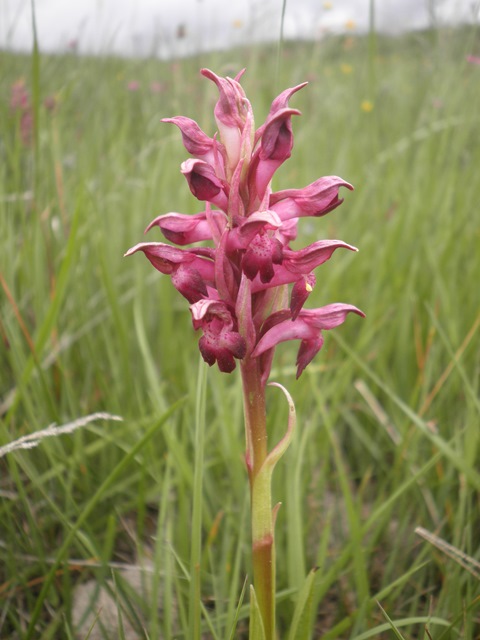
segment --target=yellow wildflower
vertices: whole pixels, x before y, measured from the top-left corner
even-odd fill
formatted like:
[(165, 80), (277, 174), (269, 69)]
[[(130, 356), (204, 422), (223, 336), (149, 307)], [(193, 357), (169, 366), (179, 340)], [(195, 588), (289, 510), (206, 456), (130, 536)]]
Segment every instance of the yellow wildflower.
[(363, 100), (360, 106), (363, 112), (368, 113), (372, 111), (374, 107), (374, 103), (369, 100)]

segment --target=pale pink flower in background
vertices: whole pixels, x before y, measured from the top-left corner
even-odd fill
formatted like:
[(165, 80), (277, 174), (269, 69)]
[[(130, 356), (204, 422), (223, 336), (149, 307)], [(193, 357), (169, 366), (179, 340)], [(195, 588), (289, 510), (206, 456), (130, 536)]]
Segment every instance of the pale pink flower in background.
[(466, 61), (471, 64), (478, 65), (480, 65), (480, 56), (476, 56), (471, 54), (466, 56)]
[(156, 94), (164, 92), (166, 88), (166, 85), (161, 82), (155, 81), (150, 83), (150, 89), (151, 93)]
[(20, 134), (22, 142), (25, 146), (31, 145), (32, 139), (34, 122), (33, 117), (33, 112), (30, 100), (30, 95), (24, 79), (22, 77), (11, 86), (10, 108), (13, 113), (19, 115), (19, 120)]
[(30, 109), (30, 96), (24, 79), (22, 77), (11, 86), (11, 90), (10, 107), (12, 111), (24, 111)]
[(57, 98), (53, 95), (49, 95), (44, 99), (43, 104), (44, 108), (48, 111), (50, 112), (54, 112), (58, 104)]

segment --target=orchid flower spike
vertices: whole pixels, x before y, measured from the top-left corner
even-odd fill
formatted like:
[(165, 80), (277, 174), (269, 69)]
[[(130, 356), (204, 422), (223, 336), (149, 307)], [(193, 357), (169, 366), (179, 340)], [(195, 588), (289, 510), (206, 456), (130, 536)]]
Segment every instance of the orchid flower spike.
[(306, 217), (319, 218), (336, 209), (344, 200), (338, 195), (341, 188), (354, 189), (349, 183), (336, 176), (323, 177), (301, 189), (290, 189), (272, 192), (271, 181), (276, 171), (291, 155), (294, 143), (292, 118), (301, 112), (289, 106), (289, 102), (306, 83), (284, 90), (273, 102), (265, 122), (256, 130), (252, 107), (241, 84), (242, 70), (235, 78), (221, 77), (204, 68), (200, 73), (216, 85), (219, 95), (213, 112), (218, 130), (211, 138), (195, 121), (183, 116), (164, 118), (164, 122), (176, 125), (180, 131), (185, 149), (191, 156), (181, 164), (181, 170), (194, 197), (204, 203), (203, 211), (193, 215), (171, 212), (156, 217), (147, 227), (147, 232), (157, 226), (170, 244), (158, 242), (140, 243), (131, 248), (125, 255), (142, 252), (157, 270), (170, 277), (174, 286), (189, 301), (194, 329), (202, 331), (199, 347), (204, 360), (210, 365), (216, 363), (222, 372), (232, 372), (239, 361), (244, 366), (246, 360), (257, 360), (263, 385), (267, 382), (275, 349), (279, 343), (290, 340), (300, 340), (297, 361), (298, 378), (323, 345), (323, 332), (342, 324), (349, 313), (364, 316), (363, 312), (352, 305), (335, 303), (311, 310), (303, 308), (316, 285), (315, 271), (340, 248), (356, 252), (356, 247), (339, 240), (320, 240), (302, 249), (293, 250), (289, 244), (296, 236), (299, 219)]

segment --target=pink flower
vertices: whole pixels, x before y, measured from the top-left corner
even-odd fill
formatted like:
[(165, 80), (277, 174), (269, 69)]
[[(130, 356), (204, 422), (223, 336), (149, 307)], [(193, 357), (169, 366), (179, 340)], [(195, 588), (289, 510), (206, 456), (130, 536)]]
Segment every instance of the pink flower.
[(155, 81), (150, 83), (150, 89), (151, 93), (156, 94), (161, 93), (166, 90), (165, 89), (165, 84), (160, 82)]
[(166, 239), (178, 245), (186, 245), (205, 240), (212, 240), (212, 234), (210, 226), (207, 220), (206, 212), (204, 212), (194, 215), (190, 215), (178, 213), (170, 213), (159, 216), (152, 221), (145, 230), (146, 234), (152, 227), (157, 226), (161, 229)]
[(479, 56), (471, 55), (471, 54), (466, 56), (466, 61), (471, 64), (478, 65), (480, 65), (480, 58)]
[(17, 81), (11, 86), (11, 90), (10, 107), (12, 111), (25, 111), (30, 109), (30, 98), (29, 93), (26, 87), (25, 80), (22, 78)]
[(197, 158), (208, 162), (215, 167), (216, 172), (224, 176), (224, 152), (223, 145), (220, 145), (216, 140), (209, 137), (204, 133), (195, 121), (183, 116), (178, 116), (171, 118), (163, 118), (162, 122), (172, 123), (178, 126), (181, 132), (184, 146), (188, 152)]
[(190, 306), (195, 329), (202, 328), (203, 335), (199, 342), (199, 347), (203, 358), (210, 366), (217, 362), (220, 370), (229, 373), (235, 369), (235, 358), (242, 359), (246, 353), (246, 344), (244, 338), (239, 334), (234, 314), (229, 309), (226, 303), (222, 301), (203, 299)]
[(161, 243), (140, 243), (131, 248), (125, 255), (129, 256), (139, 251), (143, 252), (155, 268), (162, 273), (171, 276), (172, 282), (179, 292), (191, 303), (201, 299), (208, 295), (207, 285), (213, 286), (215, 277), (213, 261), (208, 259), (210, 253), (207, 249), (192, 250), (188, 251), (180, 249)]
[(127, 90), (131, 92), (137, 92), (140, 88), (140, 84), (138, 81), (134, 80), (127, 82)]
[(287, 340), (300, 340), (297, 364), (297, 378), (324, 344), (322, 331), (341, 325), (350, 311), (363, 317), (364, 313), (352, 305), (336, 303), (310, 310), (303, 308), (316, 284), (315, 270), (329, 260), (338, 248), (356, 251), (355, 247), (339, 240), (319, 240), (302, 249), (293, 250), (290, 244), (297, 234), (297, 224), (302, 217), (322, 217), (340, 205), (339, 188), (354, 188), (337, 176), (324, 177), (303, 188), (271, 192), (271, 180), (276, 170), (290, 157), (293, 146), (292, 116), (301, 114), (288, 106), (289, 99), (306, 84), (285, 90), (273, 102), (265, 122), (255, 130), (252, 108), (240, 83), (243, 71), (234, 78), (222, 78), (205, 68), (201, 73), (216, 84), (220, 95), (213, 111), (219, 132), (210, 138), (194, 120), (181, 116), (163, 119), (179, 128), (185, 148), (192, 157), (182, 163), (181, 170), (193, 195), (205, 204), (202, 212), (192, 215), (172, 212), (157, 216), (148, 226), (146, 232), (157, 226), (168, 241), (181, 246), (207, 242), (209, 246), (182, 249), (160, 242), (141, 243), (131, 248), (125, 255), (142, 252), (157, 270), (170, 277), (175, 288), (189, 301), (194, 329), (202, 331), (199, 347), (204, 360), (210, 365), (217, 363), (222, 372), (232, 372), (238, 359), (246, 367), (246, 362), (257, 361), (262, 385), (267, 381), (276, 345)]
[(344, 199), (339, 199), (338, 192), (340, 187), (345, 187), (353, 191), (353, 186), (336, 176), (328, 176), (317, 180), (313, 183), (302, 189), (291, 189), (277, 192), (271, 195), (269, 204), (270, 208), (277, 212), (282, 220), (307, 216), (319, 217), (328, 213), (340, 205)]
[(336, 303), (321, 308), (309, 310), (301, 310), (295, 322), (291, 319), (290, 314), (284, 310), (278, 312), (270, 317), (264, 334), (258, 342), (251, 356), (256, 357), (273, 348), (281, 342), (292, 340), (302, 340), (297, 357), (297, 379), (323, 345), (323, 337), (321, 331), (331, 329), (343, 323), (347, 314), (351, 312), (364, 317), (363, 312), (351, 305)]
[(55, 96), (51, 95), (49, 95), (44, 99), (43, 104), (45, 109), (50, 112), (54, 112), (57, 108), (58, 102)]
[(10, 107), (12, 112), (19, 115), (19, 120), (20, 134), (23, 145), (28, 146), (32, 141), (34, 124), (33, 111), (30, 101), (30, 95), (23, 78), (21, 78), (11, 86), (11, 92)]

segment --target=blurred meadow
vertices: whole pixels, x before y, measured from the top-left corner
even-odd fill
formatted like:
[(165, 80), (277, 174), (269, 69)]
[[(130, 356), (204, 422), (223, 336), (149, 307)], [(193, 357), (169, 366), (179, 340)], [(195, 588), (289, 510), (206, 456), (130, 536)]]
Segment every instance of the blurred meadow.
[[(225, 376), (201, 362), (186, 301), (141, 257), (122, 258), (154, 216), (171, 211), (193, 213), (201, 210), (180, 174), (178, 165), (187, 157), (177, 128), (160, 123), (162, 116), (187, 115), (213, 136), (216, 88), (198, 74), (202, 66), (230, 76), (247, 67), (243, 83), (260, 125), (280, 90), (308, 79), (309, 85), (290, 100), (304, 114), (293, 121), (295, 141), (292, 157), (277, 173), (274, 189), (299, 188), (324, 175), (338, 174), (356, 186), (339, 209), (321, 219), (300, 221), (299, 247), (320, 238), (339, 238), (360, 248), (359, 254), (339, 253), (317, 271), (317, 286), (307, 306), (346, 301), (363, 309), (367, 319), (352, 318), (326, 336), (325, 348), (295, 382), (295, 344), (278, 347), (272, 377), (287, 387), (295, 400), (299, 423), (298, 436), (274, 476), (274, 499), (283, 502), (277, 521), (279, 637), (285, 637), (297, 594), (311, 568), (318, 567), (311, 605), (311, 638), (404, 638), (473, 640), (480, 637), (480, 400), (479, 302), (480, 252), (480, 38), (476, 26), (413, 33), (394, 38), (348, 34), (315, 42), (253, 47), (171, 61), (79, 57), (73, 52), (55, 56), (1, 53), (0, 148), (0, 447), (44, 428), (84, 419), (85, 425), (66, 434), (42, 439), (35, 448), (5, 452), (0, 461), (0, 638), (21, 639), (80, 638), (247, 638), (248, 606), (244, 587), (251, 572), (241, 390), (238, 372)], [(271, 443), (279, 440), (288, 408), (274, 389), (268, 395)], [(148, 239), (162, 240), (154, 229)]]

